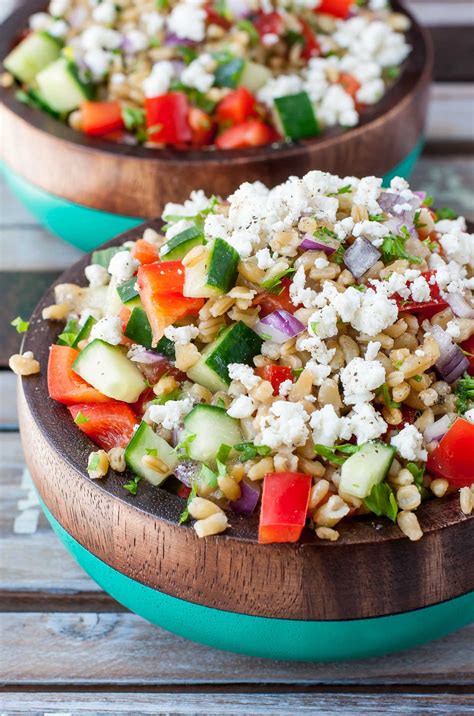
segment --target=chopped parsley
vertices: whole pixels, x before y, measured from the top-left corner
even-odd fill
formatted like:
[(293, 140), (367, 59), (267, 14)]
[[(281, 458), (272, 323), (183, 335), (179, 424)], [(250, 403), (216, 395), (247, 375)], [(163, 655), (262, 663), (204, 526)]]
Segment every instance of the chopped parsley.
[(418, 466), (414, 462), (410, 462), (406, 464), (406, 468), (412, 475), (414, 479), (414, 483), (419, 489), (423, 487), (423, 479), (426, 465)]
[[(216, 407), (218, 407), (222, 409), (225, 409), (225, 403), (223, 399), (222, 398), (218, 398), (216, 402)], [(227, 328), (227, 326), (224, 327)]]
[(209, 468), (206, 464), (202, 464), (201, 469), (199, 473), (198, 480), (207, 486), (215, 490), (218, 486), (217, 478), (218, 474)]
[(87, 471), (90, 473), (96, 471), (99, 466), (99, 454), (97, 453), (93, 453), (89, 455), (87, 467)]
[(180, 59), (187, 65), (191, 64), (197, 57), (197, 53), (195, 49), (191, 47), (184, 45), (177, 45), (175, 49)]
[(338, 190), (337, 192), (331, 193), (328, 194), (329, 197), (334, 197), (345, 194), (350, 193), (352, 190), (352, 186), (353, 185), (349, 184), (345, 185), (339, 189)]
[(425, 198), (423, 201), (423, 205), (426, 207), (430, 207), (432, 206), (434, 201), (433, 197), (428, 195)]
[(17, 333), (21, 334), (26, 332), (28, 330), (29, 326), (29, 322), (24, 320), (19, 316), (18, 316), (13, 320), (12, 320), (10, 325), (16, 328)]
[(181, 440), (176, 446), (175, 450), (179, 457), (190, 457), (190, 447), (191, 443), (195, 440), (197, 434), (190, 433)]
[(268, 456), (271, 452), (271, 448), (267, 446), (263, 445), (258, 445), (258, 446), (251, 442), (245, 442), (233, 446), (235, 450), (240, 453), (240, 460), (242, 463), (255, 458), (258, 456), (264, 457)]
[(416, 229), (421, 228), (422, 228), (426, 226), (426, 224), (421, 223), (420, 220), (421, 210), (417, 210), (414, 216), (413, 222)]
[(289, 268), (281, 272), (275, 276), (265, 281), (261, 284), (262, 288), (271, 293), (279, 294), (284, 290), (284, 286), (282, 283), (282, 279), (294, 273), (297, 270), (289, 266)]
[(386, 218), (384, 214), (383, 213), (381, 214), (369, 214), (369, 221), (378, 222), (380, 223), (386, 221)]
[(386, 482), (382, 482), (373, 486), (370, 495), (364, 499), (364, 503), (365, 507), (378, 516), (387, 516), (391, 521), (396, 522), (396, 518), (398, 511), (398, 507), (395, 495), (392, 489)]
[(341, 244), (332, 255), (331, 257), (335, 263), (340, 264), (343, 262), (344, 255), (346, 250), (344, 246)]
[(251, 45), (258, 43), (260, 36), (254, 24), (250, 20), (246, 19), (242, 19), (237, 22), (237, 28), (245, 32), (249, 35)]
[(470, 402), (474, 401), (474, 378), (465, 373), (463, 377), (458, 382), (454, 390), (456, 397), (456, 412), (461, 415), (465, 414), (469, 408)]
[(148, 130), (146, 129), (145, 112), (143, 109), (129, 106), (122, 107), (122, 118), (126, 129), (135, 132), (138, 141), (143, 142), (147, 141), (148, 137)]
[(176, 388), (176, 389), (167, 394), (160, 396), (150, 402), (156, 405), (163, 405), (171, 400), (179, 400), (182, 394), (181, 388)]
[(405, 248), (405, 242), (410, 236), (406, 227), (402, 227), (400, 235), (389, 234), (388, 236), (384, 237), (382, 245), (380, 248), (384, 262), (389, 263), (397, 259), (404, 259), (417, 264), (421, 263), (421, 258), (408, 254)]
[(397, 79), (400, 73), (400, 68), (395, 66), (391, 67), (389, 67), (384, 69), (383, 73), (386, 79)]
[(76, 341), (80, 328), (77, 320), (71, 318), (66, 324), (64, 330), (58, 337), (58, 345), (66, 345), (72, 347)]
[[(315, 444), (313, 448), (315, 453), (323, 457), (332, 464), (338, 466), (343, 465), (350, 455), (354, 454), (360, 450), (360, 446), (355, 445), (348, 443), (339, 445), (327, 446), (320, 444)], [(342, 455), (336, 455), (336, 451), (342, 453)]]
[(123, 489), (127, 490), (132, 496), (136, 496), (138, 489), (138, 485), (142, 478), (139, 476), (134, 476), (131, 480), (123, 485)]
[(197, 482), (192, 482), (192, 488), (190, 493), (187, 499), (187, 503), (186, 507), (180, 516), (179, 523), (180, 525), (188, 521), (190, 516), (189, 515), (189, 505), (193, 499), (197, 496)]
[(377, 390), (377, 394), (382, 394), (383, 401), (385, 405), (389, 408), (395, 409), (400, 408), (401, 404), (393, 400), (390, 393), (387, 383), (385, 383)]
[(438, 221), (443, 220), (455, 220), (458, 216), (458, 214), (453, 210), (449, 208), (445, 207), (446, 208), (442, 208), (436, 209), (436, 213)]
[(157, 452), (158, 454), (157, 448), (145, 448), (146, 455), (152, 456), (153, 457), (157, 457)]
[(87, 423), (90, 419), (81, 412), (78, 412), (75, 418), (74, 417), (74, 421), (77, 425), (81, 425)]
[(313, 236), (324, 243), (327, 243), (327, 239), (329, 238), (333, 239), (338, 240), (338, 238), (335, 232), (331, 230), (326, 227), (321, 227), (313, 232)]

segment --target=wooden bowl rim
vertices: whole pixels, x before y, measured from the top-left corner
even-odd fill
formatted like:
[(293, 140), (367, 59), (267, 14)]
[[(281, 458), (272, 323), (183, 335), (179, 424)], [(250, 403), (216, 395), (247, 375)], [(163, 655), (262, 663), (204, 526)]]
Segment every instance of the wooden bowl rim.
[[(139, 146), (116, 143), (99, 138), (86, 136), (42, 112), (23, 104), (16, 99), (12, 88), (0, 88), (0, 99), (17, 117), (39, 130), (77, 147), (86, 152), (98, 152), (168, 165), (188, 163), (197, 165), (202, 164), (210, 166), (227, 162), (234, 165), (244, 164), (248, 161), (263, 163), (275, 158), (282, 160), (298, 157), (309, 151), (324, 150), (338, 145), (341, 140), (359, 140), (368, 129), (382, 123), (405, 102), (409, 100), (409, 96), (428, 80), (432, 73), (434, 55), (432, 41), (428, 32), (399, 0), (392, 0), (393, 8), (409, 17), (412, 25), (406, 35), (413, 50), (402, 65), (401, 75), (379, 102), (361, 112), (361, 120), (357, 126), (347, 130), (335, 128), (324, 133), (321, 137), (313, 138), (296, 143), (285, 143), (241, 150), (178, 150), (168, 147), (158, 150)], [(45, 7), (45, 0), (28, 0), (12, 12), (0, 26), (0, 62), (9, 53), (13, 38), (20, 28), (25, 27), (29, 16)]]
[[(143, 480), (135, 497), (128, 495), (123, 488), (125, 477), (132, 473), (117, 473), (111, 470), (108, 476), (101, 480), (91, 480), (86, 472), (87, 456), (96, 446), (74, 424), (66, 407), (50, 399), (47, 388), (47, 362), (49, 347), (56, 339), (62, 324), (44, 321), (41, 316), (42, 309), (54, 302), (53, 287), (60, 283), (74, 283), (87, 286), (83, 272), (90, 259), (90, 253), (63, 272), (45, 293), (34, 310), (30, 320), (30, 327), (23, 340), (22, 351), (31, 350), (40, 361), (41, 373), (21, 379), (24, 396), (30, 412), (51, 449), (96, 489), (114, 497), (123, 503), (153, 518), (176, 526), (185, 504), (183, 499), (165, 489), (155, 488)], [(301, 549), (343, 549), (345, 545), (391, 543), (406, 539), (398, 527), (385, 518), (370, 516), (351, 519), (337, 527), (341, 535), (337, 542), (320, 541), (306, 528), (299, 543), (278, 546), (289, 551)], [(443, 498), (436, 498), (425, 502), (417, 512), (424, 532), (429, 533), (457, 525), (469, 518), (460, 511), (458, 492)], [(244, 517), (228, 512), (231, 530), (217, 537), (219, 539), (257, 543), (258, 516)], [(149, 221), (119, 235), (99, 248), (105, 248), (141, 237), (145, 228), (159, 229), (161, 225), (159, 221)], [(188, 523), (181, 529), (191, 529)]]

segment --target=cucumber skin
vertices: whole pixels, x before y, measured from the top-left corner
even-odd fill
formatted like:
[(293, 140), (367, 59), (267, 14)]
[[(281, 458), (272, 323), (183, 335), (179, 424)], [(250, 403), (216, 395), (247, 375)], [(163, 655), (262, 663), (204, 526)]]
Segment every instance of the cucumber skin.
[(107, 269), (113, 256), (120, 251), (127, 250), (122, 247), (110, 247), (110, 248), (98, 250), (93, 251), (92, 254), (90, 264), (97, 264)]
[[(371, 491), (374, 486), (384, 481), (388, 474), (396, 452), (395, 448), (382, 442), (373, 441), (362, 445), (360, 450), (349, 458), (343, 465), (341, 471), (340, 489), (349, 494), (360, 499), (364, 499), (369, 496)], [(373, 455), (367, 453), (368, 448), (372, 452), (376, 452), (377, 448), (384, 452), (377, 459), (379, 463), (377, 474), (375, 474), (374, 466), (367, 464), (363, 466), (361, 462), (364, 457), (369, 461), (374, 461)], [(357, 475), (364, 469), (364, 474), (361, 480)], [(354, 484), (356, 480), (360, 480), (359, 484)]]
[(216, 288), (219, 292), (226, 293), (234, 286), (237, 278), (238, 266), (240, 259), (238, 252), (223, 239), (217, 238), (214, 242), (211, 251), (207, 276), (207, 285)]
[(125, 336), (136, 343), (143, 346), (149, 350), (152, 346), (152, 333), (150, 324), (148, 318), (144, 309), (140, 307), (134, 307), (126, 326), (124, 333)]
[(161, 247), (160, 256), (160, 260), (167, 261), (181, 260), (191, 249), (198, 245), (202, 245), (204, 242), (204, 237), (201, 231), (196, 227), (190, 227), (172, 238)]
[[(209, 352), (204, 361), (208, 367), (212, 369), (228, 385), (231, 381), (228, 370), (229, 363), (242, 363), (251, 365), (254, 357), (260, 353), (263, 339), (241, 321), (229, 327), (217, 341), (219, 341), (218, 345), (213, 349), (211, 344)], [(240, 350), (236, 351), (237, 346)]]
[(301, 92), (297, 94), (281, 97), (274, 99), (274, 103), (277, 115), (285, 136), (291, 139), (296, 140), (317, 136), (320, 132), (314, 109), (306, 92)]
[[(173, 450), (162, 438), (154, 433), (151, 427), (142, 421), (130, 441), (125, 450), (124, 456), (127, 467), (140, 477), (146, 480), (155, 486), (160, 485), (168, 476), (172, 474), (178, 462)], [(141, 465), (141, 459), (146, 453), (146, 448), (153, 448), (157, 450), (157, 456), (167, 464), (169, 469), (169, 473), (163, 476)], [(135, 460), (135, 455), (139, 458)]]
[(137, 280), (136, 276), (133, 276), (132, 278), (125, 282), (118, 285), (116, 289), (120, 299), (124, 305), (130, 305), (131, 302), (139, 296), (139, 292), (135, 289), (135, 285)]
[[(190, 458), (206, 463), (215, 461), (218, 450), (223, 443), (232, 447), (243, 440), (240, 428), (239, 421), (229, 416), (224, 408), (205, 404), (197, 404), (184, 419), (185, 430), (197, 436), (189, 445), (189, 454)], [(225, 435), (220, 435), (219, 425)], [(209, 425), (209, 421), (215, 423), (214, 425)]]
[[(59, 57), (62, 45), (58, 40), (42, 30), (29, 35), (8, 54), (3, 63), (4, 67), (21, 82), (26, 83), (31, 82), (36, 76), (40, 72)], [(38, 43), (42, 43), (47, 55), (46, 61), (38, 62), (38, 48), (34, 49), (33, 45), (38, 45)], [(18, 67), (18, 59), (21, 65), (25, 65), (25, 50), (27, 54), (26, 62), (30, 66), (22, 69)], [(32, 55), (34, 59), (28, 58), (28, 54)], [(27, 52), (30, 46), (31, 52)]]
[(218, 87), (235, 88), (239, 84), (244, 68), (244, 60), (240, 58), (234, 58), (228, 62), (219, 65), (216, 70), (214, 84)]
[(77, 348), (79, 343), (83, 340), (87, 339), (89, 336), (93, 326), (97, 321), (91, 316), (89, 316), (79, 331), (73, 344), (73, 348)]
[(254, 94), (265, 85), (272, 76), (271, 71), (264, 65), (250, 61), (247, 61), (245, 65), (239, 81), (239, 85), (245, 87)]
[(55, 111), (63, 113), (68, 113), (75, 109), (85, 100), (92, 99), (93, 95), (93, 91), (92, 87), (83, 83), (79, 76), (77, 68), (74, 63), (63, 57), (59, 57), (56, 61), (50, 64), (36, 75), (36, 80), (40, 93), (45, 102)]

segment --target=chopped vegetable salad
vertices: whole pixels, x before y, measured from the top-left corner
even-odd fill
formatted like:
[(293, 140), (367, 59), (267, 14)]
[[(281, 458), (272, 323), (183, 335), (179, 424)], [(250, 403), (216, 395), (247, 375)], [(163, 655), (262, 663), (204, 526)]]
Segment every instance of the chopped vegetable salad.
[(154, 147), (170, 145), (182, 148), (212, 146), (225, 150), (314, 137), (329, 127), (352, 127), (358, 124), (363, 108), (377, 103), (396, 79), (411, 49), (404, 36), (411, 23), (406, 15), (392, 12), (388, 1), (325, 0), (262, 2), (255, 0), (164, 0), (119, 1), (51, 0), (48, 11), (31, 15), (28, 32), (4, 60), (4, 83), (14, 79), (21, 85), (16, 95), (21, 101), (40, 108), (86, 134)]
[[(224, 201), (196, 190), (184, 204), (167, 204), (161, 234), (148, 227), (140, 239), (94, 252), (85, 273), (89, 286), (56, 285), (56, 304), (45, 309), (43, 318), (67, 320), (51, 349), (47, 371), (50, 397), (68, 406), (72, 421), (98, 446), (89, 457), (88, 471), (91, 478), (105, 477), (109, 469), (128, 473), (123, 486), (134, 496), (144, 481), (176, 491), (183, 499), (182, 523), (192, 519), (200, 538), (228, 529), (230, 514), (259, 514), (259, 542), (297, 542), (305, 528), (326, 540), (337, 540), (340, 524), (360, 516), (385, 516), (413, 541), (423, 536), (417, 512), (422, 502), (461, 490), (461, 509), (467, 514), (473, 509), (474, 455), (474, 236), (467, 233), (464, 219), (445, 209), (434, 210), (426, 193), (412, 191), (405, 179), (395, 178), (387, 189), (375, 176), (359, 179), (312, 171), (301, 179), (294, 177), (270, 190), (260, 183), (245, 183)], [(12, 358), (12, 366), (20, 374), (32, 373), (33, 355)], [(24, 332), (26, 323), (18, 319), (13, 323)]]

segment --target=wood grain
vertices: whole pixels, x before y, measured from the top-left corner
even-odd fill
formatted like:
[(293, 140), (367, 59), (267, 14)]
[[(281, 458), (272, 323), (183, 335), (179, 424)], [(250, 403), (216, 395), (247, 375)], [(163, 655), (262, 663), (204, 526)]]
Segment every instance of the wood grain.
[[(332, 130), (321, 138), (304, 141), (300, 144), (225, 152), (196, 150), (183, 152), (169, 148), (158, 152), (142, 147), (131, 147), (84, 136), (46, 115), (17, 102), (13, 90), (1, 90), (0, 95), (4, 104), (3, 121), (3, 153), (6, 163), (21, 176), (49, 192), (84, 205), (117, 213), (150, 218), (158, 216), (165, 202), (183, 200), (197, 186), (212, 194), (228, 195), (244, 181), (261, 180), (270, 186), (279, 183), (292, 174), (304, 174), (313, 167), (345, 175), (349, 166), (354, 175), (381, 175), (399, 163), (417, 144), (425, 122), (432, 65), (432, 51), (428, 34), (414, 21), (407, 38), (413, 48), (400, 78), (377, 105), (362, 112), (360, 125), (350, 131)], [(6, 21), (0, 43), (0, 57), (4, 57), (19, 27), (23, 27), (29, 14), (43, 5), (42, 0), (30, 0)]]

